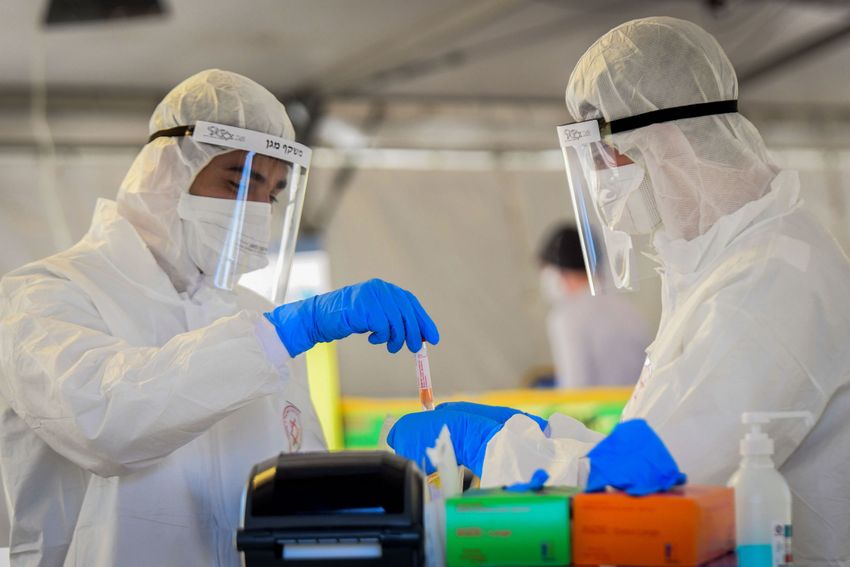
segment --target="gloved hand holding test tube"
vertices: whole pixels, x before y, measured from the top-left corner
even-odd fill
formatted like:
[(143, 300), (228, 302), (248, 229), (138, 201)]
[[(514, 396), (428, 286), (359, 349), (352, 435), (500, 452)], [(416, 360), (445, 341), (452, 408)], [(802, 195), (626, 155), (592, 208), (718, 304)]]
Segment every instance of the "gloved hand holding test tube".
[(415, 354), (419, 393), (420, 402), (425, 410), (434, 410), (432, 386), (430, 372), (429, 362), (426, 345), (423, 343), (422, 348)]

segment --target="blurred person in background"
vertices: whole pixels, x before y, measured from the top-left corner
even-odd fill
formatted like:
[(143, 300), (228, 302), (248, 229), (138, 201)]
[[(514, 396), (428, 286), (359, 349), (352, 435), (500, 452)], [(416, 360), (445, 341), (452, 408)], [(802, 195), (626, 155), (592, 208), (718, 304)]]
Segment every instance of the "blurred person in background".
[(555, 368), (556, 386), (560, 388), (582, 388), (598, 386), (635, 386), (646, 356), (645, 349), (651, 341), (646, 322), (630, 301), (623, 297), (611, 294), (595, 297), (591, 295), (579, 234), (574, 226), (562, 225), (554, 229), (549, 235), (539, 253), (541, 289), (549, 305), (547, 317), (547, 333)]

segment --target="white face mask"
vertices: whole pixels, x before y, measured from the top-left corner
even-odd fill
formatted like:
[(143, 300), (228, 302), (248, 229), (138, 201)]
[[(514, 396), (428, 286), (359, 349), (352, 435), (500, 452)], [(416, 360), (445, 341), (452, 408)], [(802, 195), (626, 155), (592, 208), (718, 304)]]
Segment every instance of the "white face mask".
[(553, 266), (546, 266), (541, 269), (540, 276), (540, 288), (543, 295), (549, 303), (557, 303), (569, 295), (563, 283), (560, 271)]
[(599, 206), (610, 229), (630, 234), (648, 234), (660, 223), (660, 219), (650, 185), (643, 168), (634, 163), (618, 167), (597, 171)]
[[(189, 256), (204, 274), (211, 275), (215, 273), (221, 255), (225, 248), (233, 217), (236, 201), (228, 199), (205, 197), (183, 193), (178, 203), (177, 212), (182, 221), (184, 235)], [(271, 230), (271, 204), (247, 201), (243, 203), (245, 208), (244, 221), (238, 245), (236, 272), (242, 274), (268, 266), (268, 248)]]

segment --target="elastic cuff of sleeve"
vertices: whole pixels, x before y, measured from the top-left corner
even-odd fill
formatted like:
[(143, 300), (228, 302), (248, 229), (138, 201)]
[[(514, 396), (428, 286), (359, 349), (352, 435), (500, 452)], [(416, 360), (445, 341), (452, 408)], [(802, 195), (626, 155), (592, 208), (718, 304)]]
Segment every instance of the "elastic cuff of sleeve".
[(259, 317), (255, 325), (255, 332), (268, 359), (276, 368), (281, 369), (287, 366), (289, 362), (292, 358), (286, 348), (281, 341), (274, 326), (264, 317)]

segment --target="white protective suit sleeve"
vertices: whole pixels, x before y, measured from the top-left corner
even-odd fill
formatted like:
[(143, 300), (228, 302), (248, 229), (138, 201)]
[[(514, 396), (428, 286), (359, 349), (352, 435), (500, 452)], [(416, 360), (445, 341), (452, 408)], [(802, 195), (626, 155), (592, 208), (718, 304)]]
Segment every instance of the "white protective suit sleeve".
[(287, 368), (287, 366), (292, 359), (273, 325), (266, 317), (260, 316), (255, 326), (255, 332), (269, 361), (275, 366), (282, 369)]
[(9, 296), (4, 289), (0, 306), (0, 346), (6, 354), (1, 358), (9, 365), (2, 369), (9, 381), (2, 383), (12, 391), (1, 392), (19, 416), (60, 455), (101, 476), (119, 475), (150, 465), (205, 432), (211, 425), (255, 399), (282, 390), (281, 370), (268, 360), (256, 331), (261, 314), (245, 311), (218, 320), (206, 327), (174, 336), (161, 347), (134, 347), (110, 334), (94, 306), (72, 282), (54, 277), (36, 277), (22, 285), (11, 275), (3, 283), (14, 290)]

